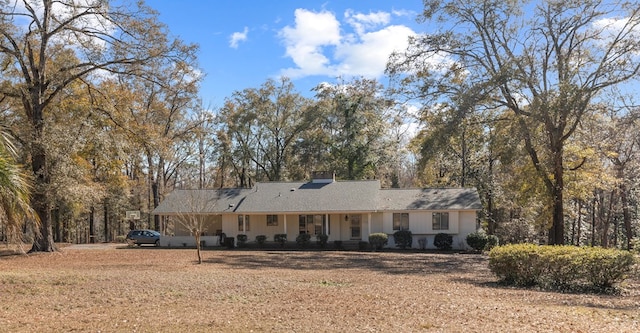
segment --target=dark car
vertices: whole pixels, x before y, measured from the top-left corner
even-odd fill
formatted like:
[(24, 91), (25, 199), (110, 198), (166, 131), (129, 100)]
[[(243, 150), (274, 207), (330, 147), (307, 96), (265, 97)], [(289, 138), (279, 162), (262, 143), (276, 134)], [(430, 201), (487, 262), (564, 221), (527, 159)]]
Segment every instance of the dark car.
[(156, 246), (159, 246), (160, 233), (156, 231), (152, 230), (148, 230), (131, 230), (127, 235), (126, 239), (129, 244), (134, 244), (139, 246), (143, 244), (152, 244)]

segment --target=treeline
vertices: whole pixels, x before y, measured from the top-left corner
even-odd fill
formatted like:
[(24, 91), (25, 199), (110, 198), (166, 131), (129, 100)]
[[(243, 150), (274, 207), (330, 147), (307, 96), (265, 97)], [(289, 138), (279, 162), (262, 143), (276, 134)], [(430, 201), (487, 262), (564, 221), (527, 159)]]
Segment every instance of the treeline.
[[(35, 235), (33, 250), (52, 251), (54, 242), (112, 241), (126, 232), (130, 223), (162, 231), (166, 226), (150, 213), (173, 188), (251, 187), (257, 181), (307, 180), (313, 170), (332, 170), (339, 179), (380, 179), (384, 187), (412, 187), (473, 186), (479, 189), (484, 207), (481, 218), (487, 231), (505, 242), (539, 242), (628, 247), (638, 232), (638, 148), (640, 144), (638, 112), (629, 84), (638, 78), (638, 19), (639, 11), (622, 4), (606, 5), (585, 0), (579, 4), (550, 1), (534, 3), (535, 11), (527, 14), (514, 2), (450, 1), (426, 7), (421, 19), (443, 26), (441, 32), (416, 36), (408, 49), (391, 56), (387, 70), (389, 86), (367, 78), (339, 78), (333, 83), (321, 83), (309, 94), (301, 94), (290, 79), (266, 80), (226, 97), (222, 106), (203, 105), (198, 96), (201, 76), (196, 57), (197, 47), (169, 37), (168, 29), (157, 21), (157, 14), (147, 7), (104, 7), (101, 2), (69, 3), (65, 21), (52, 13), (53, 2), (44, 0), (41, 7), (2, 5), (0, 57), (4, 63), (0, 85), (1, 120), (16, 146), (15, 164), (25, 165), (31, 175), (31, 205), (39, 220), (25, 214), (23, 221), (0, 219), (0, 234), (7, 240), (15, 229)], [(139, 209), (142, 220), (126, 221), (124, 212)], [(627, 24), (599, 25), (614, 14)], [(462, 31), (445, 22), (462, 22), (472, 28)]]

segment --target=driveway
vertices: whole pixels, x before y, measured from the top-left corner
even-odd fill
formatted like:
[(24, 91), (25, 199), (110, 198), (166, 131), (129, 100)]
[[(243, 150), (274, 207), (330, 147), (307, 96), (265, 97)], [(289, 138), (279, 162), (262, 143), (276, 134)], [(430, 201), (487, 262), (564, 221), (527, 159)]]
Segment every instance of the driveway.
[(126, 246), (126, 244), (120, 243), (94, 243), (92, 244), (72, 244), (68, 246), (62, 248), (62, 250), (98, 250), (117, 249), (115, 248)]

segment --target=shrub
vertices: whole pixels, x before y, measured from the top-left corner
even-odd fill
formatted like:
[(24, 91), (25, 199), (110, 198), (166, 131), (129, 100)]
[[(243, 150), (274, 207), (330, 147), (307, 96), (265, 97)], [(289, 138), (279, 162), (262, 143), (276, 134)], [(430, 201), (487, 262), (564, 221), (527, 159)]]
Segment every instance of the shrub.
[(119, 243), (123, 243), (126, 242), (126, 236), (124, 235), (119, 235), (115, 237), (115, 242)]
[(296, 242), (298, 246), (298, 247), (305, 248), (309, 245), (311, 237), (311, 235), (309, 234), (303, 233), (305, 234), (299, 234), (296, 238)]
[(488, 235), (487, 238), (487, 243), (484, 249), (488, 251), (495, 247), (499, 245), (499, 238), (495, 235)]
[(585, 289), (599, 291), (607, 291), (612, 288), (614, 284), (623, 281), (630, 272), (636, 260), (635, 255), (627, 251), (587, 247), (561, 246), (541, 246), (530, 244), (514, 244), (494, 248), (490, 252), (489, 268), (504, 282), (512, 285), (527, 286), (535, 285), (548, 289), (566, 290)]
[(238, 234), (237, 237), (237, 243), (238, 247), (246, 247), (247, 239), (248, 241), (248, 236), (244, 234)]
[(268, 236), (262, 235), (257, 235), (255, 239), (259, 247), (263, 247), (266, 241), (267, 237)]
[(318, 244), (320, 248), (325, 248), (328, 241), (329, 236), (325, 234), (320, 234), (316, 236), (317, 245)]
[(539, 274), (539, 246), (532, 244), (514, 244), (493, 248), (489, 254), (489, 267), (492, 272), (498, 276), (501, 280), (507, 284), (522, 286), (530, 286), (536, 284)]
[(340, 240), (335, 240), (334, 243), (334, 248), (340, 250), (344, 249), (343, 248), (343, 242)]
[(467, 235), (466, 240), (467, 245), (476, 251), (480, 252), (480, 251), (484, 250), (488, 242), (488, 238), (485, 232), (481, 231), (477, 231)]
[(369, 235), (369, 242), (371, 245), (373, 251), (380, 250), (388, 243), (388, 235), (385, 233), (373, 233)]
[(435, 237), (434, 242), (434, 246), (435, 246), (440, 250), (450, 250), (452, 249), (453, 239), (452, 235), (447, 234), (443, 233), (437, 233)]
[(358, 246), (359, 250), (362, 251), (366, 251), (368, 249), (369, 245), (370, 244), (366, 241), (359, 241)]
[(398, 247), (402, 248), (400, 249), (411, 248), (413, 239), (412, 232), (408, 230), (398, 230), (400, 231), (396, 231), (393, 235), (394, 237), (394, 241), (397, 247)]
[(634, 254), (630, 252), (613, 249), (603, 249), (593, 248), (589, 251), (585, 251), (581, 259), (583, 263), (587, 281), (593, 285), (598, 290), (606, 290), (611, 288), (616, 283), (623, 281), (631, 271), (633, 266), (636, 262), (636, 258)]
[(275, 234), (274, 236), (274, 240), (275, 242), (280, 244), (281, 247), (284, 247), (287, 241), (287, 234)]

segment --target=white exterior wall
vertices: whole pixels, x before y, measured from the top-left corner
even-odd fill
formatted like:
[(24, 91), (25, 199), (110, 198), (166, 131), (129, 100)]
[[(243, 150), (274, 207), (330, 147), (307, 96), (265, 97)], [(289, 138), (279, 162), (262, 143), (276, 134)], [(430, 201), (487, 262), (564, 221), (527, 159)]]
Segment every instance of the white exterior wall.
[[(222, 229), (221, 215), (214, 215), (212, 216), (206, 216), (203, 225), (204, 227), (203, 236), (215, 236), (217, 231)], [(174, 236), (190, 236), (191, 234), (190, 230), (188, 230), (186, 226), (177, 219), (173, 218), (172, 220), (173, 222), (174, 228), (173, 232)]]
[(379, 233), (384, 232), (384, 214), (379, 212), (377, 213), (371, 213), (371, 233)]
[[(432, 217), (433, 211), (399, 211), (395, 213), (409, 213), (409, 229), (414, 237), (412, 247), (419, 248), (419, 238), (427, 238), (427, 248), (434, 249), (434, 238), (437, 233), (442, 232), (453, 235), (453, 247), (458, 250), (467, 248), (465, 240), (467, 235), (476, 231), (476, 211), (449, 211), (449, 230), (433, 230)], [(395, 247), (393, 236), (393, 212), (384, 212), (380, 213), (361, 213), (361, 239), (366, 242), (370, 233), (384, 232), (389, 235), (388, 247)], [(266, 215), (250, 215), (250, 227), (246, 234), (249, 242), (254, 242), (257, 235), (267, 235), (267, 241), (272, 241), (275, 234), (285, 233), (285, 214), (278, 214), (278, 226), (266, 226)], [(345, 220), (345, 214), (329, 214), (329, 241), (341, 240), (346, 241), (351, 240), (350, 222)], [(237, 235), (244, 233), (238, 229), (238, 214), (225, 214), (220, 217), (220, 221), (214, 224), (216, 228), (220, 227), (227, 237), (233, 237), (237, 239)], [(288, 241), (294, 242), (299, 233), (299, 214), (286, 214), (286, 232)], [(193, 239), (192, 235), (184, 237), (189, 238)], [(368, 219), (371, 216), (370, 225)]]
[[(409, 213), (409, 229), (413, 235), (412, 248), (420, 248), (418, 240), (424, 238), (427, 242), (426, 248), (431, 249), (435, 249), (434, 243), (435, 235), (439, 233), (446, 233), (453, 236), (453, 243), (452, 245), (454, 249), (466, 249), (467, 247), (465, 240), (467, 235), (476, 230), (476, 211), (399, 211), (397, 212), (384, 212), (383, 215), (382, 227), (383, 231), (389, 235), (389, 240), (388, 247), (395, 247), (393, 236), (393, 213)], [(449, 212), (449, 229), (445, 230), (433, 230), (432, 216), (434, 212)]]
[[(196, 247), (195, 237), (193, 236), (160, 236), (160, 247)], [(204, 242), (204, 246), (215, 246), (219, 245), (219, 236), (201, 236), (201, 242)]]
[(460, 214), (460, 230), (458, 234), (458, 239), (454, 238), (454, 247), (458, 246), (457, 247), (461, 249), (467, 249), (469, 248), (466, 242), (466, 237), (471, 233), (477, 231), (477, 213), (474, 211), (461, 211)]

